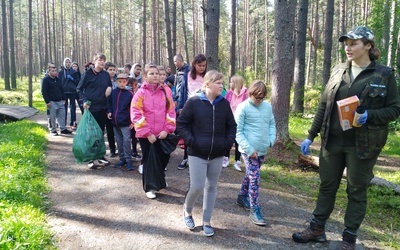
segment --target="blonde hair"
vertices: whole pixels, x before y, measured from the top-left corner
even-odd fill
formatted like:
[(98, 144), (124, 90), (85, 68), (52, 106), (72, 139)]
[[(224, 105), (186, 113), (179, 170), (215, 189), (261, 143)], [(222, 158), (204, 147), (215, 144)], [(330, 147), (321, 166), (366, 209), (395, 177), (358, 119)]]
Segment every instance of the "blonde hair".
[(244, 80), (242, 76), (238, 75), (235, 75), (231, 77), (232, 89), (236, 94), (239, 94), (244, 84)]
[(215, 70), (210, 70), (212, 71), (209, 71), (205, 74), (203, 83), (202, 88), (203, 92), (206, 88), (208, 83), (212, 83), (216, 81), (223, 80), (224, 77), (223, 74)]
[(248, 90), (248, 95), (249, 97), (254, 96), (266, 96), (267, 92), (267, 89), (265, 83), (260, 80), (254, 80), (251, 84)]

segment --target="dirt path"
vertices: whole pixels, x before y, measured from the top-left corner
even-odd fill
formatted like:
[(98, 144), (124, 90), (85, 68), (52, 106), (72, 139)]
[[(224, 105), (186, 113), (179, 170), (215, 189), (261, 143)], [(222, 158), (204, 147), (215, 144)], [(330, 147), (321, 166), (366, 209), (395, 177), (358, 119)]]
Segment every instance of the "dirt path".
[[(137, 170), (137, 162), (134, 171), (119, 170), (109, 167), (91, 170), (84, 164), (76, 164), (71, 151), (73, 136), (50, 136), (47, 152), (48, 180), (51, 190), (49, 196), (51, 203), (49, 211), (49, 220), (58, 240), (59, 249), (201, 249), (309, 249), (313, 248), (324, 249), (336, 249), (341, 239), (340, 234), (343, 228), (339, 222), (330, 221), (327, 225), (328, 243), (295, 244), (290, 237), (297, 230), (302, 229), (309, 218), (313, 202), (291, 194), (262, 189), (260, 197), (262, 211), (268, 223), (266, 227), (259, 227), (250, 222), (247, 211), (237, 206), (235, 201), (243, 174), (230, 168), (223, 169), (219, 184), (219, 191), (211, 223), (216, 231), (214, 237), (204, 237), (199, 223), (193, 232), (185, 228), (182, 215), (182, 206), (188, 185), (189, 175), (187, 170), (177, 170), (177, 166), (182, 158), (184, 152), (179, 148), (173, 153), (166, 174), (169, 187), (157, 194), (157, 199), (151, 200), (146, 197), (142, 188), (141, 176)], [(194, 221), (201, 223), (201, 213), (202, 201), (200, 198), (194, 209)], [(46, 117), (42, 114), (30, 118), (42, 125), (46, 125)], [(373, 243), (364, 241), (361, 235), (356, 249), (364, 249), (360, 243), (374, 247)], [(108, 158), (115, 164), (118, 158)]]

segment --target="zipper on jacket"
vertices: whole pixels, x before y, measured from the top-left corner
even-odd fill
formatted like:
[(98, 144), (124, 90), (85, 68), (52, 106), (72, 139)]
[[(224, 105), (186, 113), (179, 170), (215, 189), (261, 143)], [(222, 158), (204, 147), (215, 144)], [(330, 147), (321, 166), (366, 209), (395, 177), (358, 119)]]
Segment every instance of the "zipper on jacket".
[(116, 105), (116, 110), (114, 115), (114, 119), (116, 127), (118, 127), (117, 118), (117, 116), (119, 104), (121, 92), (122, 91), (121, 88), (118, 94)]
[(213, 128), (212, 136), (210, 152), (208, 156), (208, 159), (206, 160), (210, 160), (210, 156), (212, 152), (213, 148), (214, 141), (215, 125), (215, 107), (216, 106), (212, 105), (213, 111), (213, 117), (212, 121), (213, 119), (212, 130)]

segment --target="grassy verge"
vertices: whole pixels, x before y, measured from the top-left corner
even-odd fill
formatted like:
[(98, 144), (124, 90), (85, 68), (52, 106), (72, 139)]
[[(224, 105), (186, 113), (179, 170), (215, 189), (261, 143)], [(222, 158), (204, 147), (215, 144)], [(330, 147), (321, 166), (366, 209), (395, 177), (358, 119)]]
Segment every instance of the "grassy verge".
[[(368, 193), (368, 198), (367, 215), (360, 229), (364, 239), (376, 242), (380, 245), (400, 249), (400, 233), (397, 228), (400, 228), (400, 195), (396, 195), (392, 190), (383, 187), (371, 186)], [(305, 172), (293, 165), (299, 152), (299, 147), (293, 147), (290, 152), (284, 154), (292, 156), (291, 160), (287, 157), (283, 160), (281, 156), (272, 154), (268, 157), (267, 166), (262, 169), (262, 177), (266, 180), (267, 188), (293, 193), (301, 197), (310, 202), (310, 212), (314, 208), (319, 186), (319, 177), (317, 172), (313, 171)], [(304, 139), (312, 121), (311, 119), (307, 119), (292, 117), (289, 123), (289, 128), (292, 139), (302, 140)], [(342, 223), (347, 203), (346, 186), (346, 181), (344, 178), (338, 192), (335, 209), (331, 216), (331, 220)], [(383, 178), (396, 184), (400, 185), (400, 175), (399, 166), (389, 167), (378, 164), (374, 169), (375, 176)], [(399, 132), (391, 132), (386, 145), (381, 155), (397, 158), (397, 162), (399, 162), (400, 148), (393, 145), (400, 145), (400, 136)], [(318, 156), (318, 152), (313, 151), (312, 155)]]
[(0, 125), (0, 170), (0, 249), (55, 249), (50, 229), (46, 222), (45, 210), (46, 208), (46, 194), (49, 190), (45, 178), (45, 152), (46, 140), (45, 136), (46, 132), (41, 126), (27, 121), (22, 121)]

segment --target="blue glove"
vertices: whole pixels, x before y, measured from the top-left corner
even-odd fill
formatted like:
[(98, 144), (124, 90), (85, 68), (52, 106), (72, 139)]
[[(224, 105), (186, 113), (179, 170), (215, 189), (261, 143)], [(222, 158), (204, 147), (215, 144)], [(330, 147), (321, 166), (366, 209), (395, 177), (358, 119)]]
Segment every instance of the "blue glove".
[(365, 112), (363, 114), (358, 117), (357, 123), (363, 125), (361, 124), (365, 124), (367, 120), (368, 116), (368, 113), (366, 109)]
[(74, 79), (71, 75), (67, 75), (67, 77), (68, 79), (73, 81)]
[(312, 143), (313, 142), (309, 139), (305, 139), (301, 144), (301, 151), (303, 155), (308, 155), (309, 153), (308, 149), (309, 147)]

